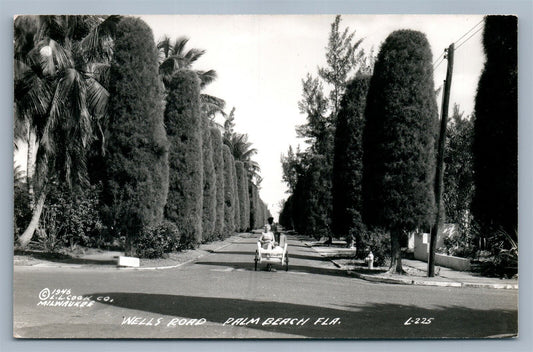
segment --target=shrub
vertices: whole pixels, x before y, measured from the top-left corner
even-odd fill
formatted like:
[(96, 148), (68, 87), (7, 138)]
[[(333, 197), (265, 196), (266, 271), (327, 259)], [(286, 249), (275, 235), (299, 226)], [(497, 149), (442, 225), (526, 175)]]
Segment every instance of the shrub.
[(386, 266), (390, 263), (391, 253), (390, 254), (391, 242), (390, 235), (385, 231), (381, 229), (373, 229), (362, 231), (361, 236), (361, 246), (357, 248), (357, 254), (359, 258), (364, 258), (368, 255), (369, 251), (372, 251), (374, 258), (374, 264), (377, 266)]
[(53, 182), (46, 202), (42, 214), (38, 235), (39, 241), (45, 250), (50, 251), (56, 251), (63, 247), (70, 247), (71, 249), (78, 245), (92, 247), (97, 247), (104, 244), (103, 232), (104, 228), (98, 212), (101, 187), (97, 186), (92, 186), (83, 190), (71, 191), (55, 182)]
[(163, 221), (162, 223), (156, 226), (150, 226), (146, 228), (140, 236), (135, 239), (134, 246), (136, 249), (136, 255), (141, 258), (158, 258), (163, 257), (165, 253), (172, 252), (180, 248), (180, 234), (177, 226), (173, 223), (169, 221)]
[(158, 55), (151, 29), (142, 20), (135, 18), (125, 18), (118, 24), (114, 46), (114, 58), (110, 68), (109, 105), (109, 123), (105, 164), (104, 189), (103, 200), (105, 204), (103, 208), (107, 224), (115, 231), (115, 236), (127, 236), (127, 251), (131, 251), (130, 245), (136, 236), (142, 234), (145, 227), (155, 225), (161, 222), (168, 193), (168, 142), (163, 123), (163, 111), (161, 85), (158, 74)]
[(165, 111), (165, 123), (169, 140), (171, 144), (169, 156), (170, 174), (168, 201), (165, 210), (166, 218), (176, 224), (180, 229), (182, 242), (193, 247), (201, 241), (202, 231), (203, 185), (203, 167), (201, 118), (199, 104), (200, 81), (195, 71), (181, 70), (174, 74), (168, 86), (167, 104)]
[(516, 233), (512, 236), (508, 234), (504, 230), (494, 231), (490, 237), (476, 238), (484, 243), (481, 247), (489, 249), (477, 252), (476, 261), (473, 263), (477, 264), (484, 275), (503, 277), (510, 277), (515, 276), (518, 272), (518, 243), (513, 239), (517, 237)]
[(22, 180), (22, 176), (17, 177), (17, 168), (14, 172), (15, 177), (14, 182), (14, 210), (13, 214), (14, 236), (14, 240), (16, 241), (21, 233), (22, 233), (29, 223), (32, 216), (32, 212), (30, 206), (30, 199), (27, 184)]
[(448, 236), (444, 237), (443, 242), (443, 246), (437, 250), (438, 252), (453, 256), (456, 256), (466, 258), (470, 258), (474, 256), (476, 251), (475, 240), (474, 232), (475, 234), (474, 228), (466, 229), (459, 226), (456, 231), (452, 231), (452, 233)]

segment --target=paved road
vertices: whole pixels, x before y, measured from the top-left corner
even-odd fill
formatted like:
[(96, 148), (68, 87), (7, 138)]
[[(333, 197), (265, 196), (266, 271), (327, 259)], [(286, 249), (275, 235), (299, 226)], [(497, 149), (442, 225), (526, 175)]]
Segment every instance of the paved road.
[[(518, 293), (513, 290), (499, 290), (408, 286), (372, 283), (349, 277), (294, 238), (289, 240), (290, 256), (290, 268), (288, 272), (254, 271), (253, 262), (255, 239), (243, 237), (224, 248), (194, 262), (174, 269), (145, 271), (117, 269), (106, 266), (95, 268), (76, 268), (14, 267), (14, 335), (21, 337), (85, 338), (89, 337), (108, 338), (386, 338), (465, 337), (496, 337), (516, 334)], [(64, 289), (63, 293), (56, 294), (55, 289)]]

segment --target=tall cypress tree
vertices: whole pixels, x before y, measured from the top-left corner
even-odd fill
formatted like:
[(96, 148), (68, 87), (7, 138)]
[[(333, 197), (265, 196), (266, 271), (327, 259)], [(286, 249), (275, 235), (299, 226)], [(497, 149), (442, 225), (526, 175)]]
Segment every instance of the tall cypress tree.
[(165, 112), (165, 123), (169, 140), (171, 144), (169, 160), (170, 168), (170, 184), (168, 201), (165, 210), (166, 217), (177, 225), (181, 232), (182, 243), (187, 246), (194, 246), (201, 241), (202, 232), (203, 182), (202, 132), (199, 95), (200, 89), (200, 82), (196, 73), (188, 70), (180, 70), (175, 73), (168, 85), (167, 105)]
[(223, 150), (224, 168), (224, 236), (229, 236), (234, 233), (235, 227), (235, 202), (234, 175), (233, 173), (234, 169), (234, 160), (229, 148), (227, 145), (223, 145), (222, 150)]
[(222, 238), (224, 234), (224, 157), (222, 153), (222, 136), (219, 130), (215, 127), (211, 127), (211, 142), (213, 149), (213, 164), (215, 168), (216, 182), (216, 217), (213, 235), (218, 238)]
[(203, 143), (202, 147), (203, 155), (203, 200), (202, 223), (202, 238), (204, 242), (212, 240), (214, 232), (216, 217), (216, 203), (217, 199), (216, 190), (217, 183), (213, 158), (213, 148), (210, 128), (208, 127), (207, 118), (206, 116), (202, 116), (202, 125)]
[(249, 195), (250, 205), (250, 228), (252, 229), (256, 229), (259, 227), (257, 219), (257, 187), (253, 182), (249, 181), (248, 182)]
[(363, 214), (365, 223), (384, 228), (390, 232), (392, 245), (391, 271), (402, 272), (399, 238), (408, 231), (412, 231), (422, 226), (427, 226), (433, 221), (434, 211), (434, 190), (433, 183), (435, 170), (434, 147), (436, 134), (437, 108), (433, 79), (432, 56), (429, 44), (423, 33), (409, 30), (401, 30), (391, 33), (381, 47), (370, 84), (366, 108), (366, 122), (363, 141), (364, 150), (363, 163)]
[(109, 122), (107, 151), (105, 161), (106, 166), (105, 185), (103, 193), (104, 212), (111, 228), (116, 231), (115, 235), (127, 236), (128, 245), (127, 251), (131, 253), (134, 240), (142, 231), (144, 227), (158, 224), (163, 218), (163, 210), (167, 200), (169, 171), (168, 167), (168, 142), (163, 123), (163, 110), (161, 88), (158, 75), (157, 52), (151, 29), (142, 20), (134, 18), (125, 18), (118, 24), (114, 46), (114, 58), (110, 70), (110, 81)]
[(264, 226), (267, 222), (265, 216), (266, 212), (265, 208), (265, 204), (262, 199), (258, 195), (258, 216), (259, 214), (258, 220), (260, 227)]
[(233, 167), (232, 174), (233, 172), (234, 190), (234, 219), (235, 231), (241, 231), (241, 227), (240, 210), (239, 189), (237, 176), (236, 165), (234, 161)]
[(473, 146), (475, 190), (472, 207), (475, 219), (481, 226), (481, 233), (485, 236), (492, 235), (502, 230), (517, 241), (518, 206), (517, 193), (517, 155), (518, 141), (517, 124), (518, 120), (517, 87), (517, 18), (513, 16), (486, 16), (483, 40), (486, 62), (479, 81), (475, 105), (474, 136)]
[(247, 173), (242, 162), (236, 160), (236, 172), (238, 188), (239, 199), (240, 217), (240, 227), (241, 231), (245, 231), (249, 228), (250, 214), (249, 206), (248, 185), (248, 178)]
[(224, 163), (221, 132), (216, 127), (210, 128), (211, 136), (211, 140), (213, 151), (213, 158), (214, 170), (216, 177), (216, 215), (213, 235), (218, 238), (222, 238), (224, 233), (224, 221), (225, 215), (224, 199), (225, 195), (224, 188)]
[(287, 198), (287, 199), (284, 203), (284, 204), (279, 216), (279, 222), (284, 228), (289, 229), (294, 229), (294, 225), (293, 216), (294, 212), (292, 208), (293, 208), (293, 204), (294, 196), (292, 195)]
[(336, 126), (333, 172), (333, 207), (332, 218), (333, 230), (337, 237), (355, 234), (357, 246), (360, 249), (360, 235), (364, 227), (362, 220), (362, 190), (363, 158), (362, 139), (364, 124), (364, 114), (366, 103), (366, 97), (370, 80), (369, 76), (359, 75), (347, 85), (346, 92), (341, 103)]

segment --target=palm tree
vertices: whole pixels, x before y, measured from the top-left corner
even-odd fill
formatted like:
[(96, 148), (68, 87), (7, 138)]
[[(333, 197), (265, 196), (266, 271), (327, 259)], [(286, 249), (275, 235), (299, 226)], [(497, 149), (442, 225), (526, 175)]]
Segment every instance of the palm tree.
[[(205, 54), (205, 50), (197, 49), (190, 49), (186, 52), (185, 47), (189, 40), (187, 37), (181, 37), (173, 42), (167, 35), (157, 43), (157, 47), (159, 51), (160, 62), (159, 71), (163, 82), (167, 88), (174, 73), (179, 70), (192, 68), (192, 64)], [(204, 115), (209, 118), (212, 124), (214, 123), (214, 116), (218, 113), (222, 113), (226, 103), (223, 99), (207, 94), (200, 94), (201, 110)], [(194, 70), (200, 80), (200, 88), (203, 89), (217, 78), (216, 70), (201, 71), (203, 70)]]
[(233, 133), (229, 139), (225, 139), (224, 143), (229, 146), (231, 152), (235, 160), (243, 162), (244, 166), (251, 178), (255, 178), (259, 175), (260, 169), (259, 165), (256, 161), (252, 160), (252, 156), (257, 155), (257, 149), (252, 147), (252, 143), (248, 141), (248, 134)]
[(235, 107), (233, 107), (229, 114), (222, 114), (225, 118), (224, 126), (223, 141), (230, 149), (235, 161), (241, 161), (244, 165), (250, 180), (255, 180), (255, 184), (258, 185), (263, 180), (259, 174), (260, 170), (259, 164), (251, 158), (257, 153), (257, 149), (252, 148), (252, 143), (248, 141), (248, 135), (235, 132), (234, 129)]
[(189, 39), (184, 37), (179, 37), (173, 44), (169, 37), (165, 36), (162, 40), (158, 42), (157, 47), (159, 49), (160, 59), (159, 71), (165, 85), (166, 86), (170, 83), (173, 73), (181, 69), (191, 69), (193, 63), (201, 57), (205, 52), (205, 50), (191, 49), (185, 52), (185, 47)]
[[(35, 176), (29, 178), (38, 196), (30, 223), (18, 240), (22, 248), (29, 243), (38, 224), (47, 193), (47, 184), (52, 176), (56, 176), (68, 186), (87, 185), (86, 152), (95, 135), (94, 126), (105, 116), (108, 94), (102, 79), (113, 53), (112, 37), (120, 16), (21, 16), (15, 20), (15, 105), (16, 119), (26, 125), (29, 136), (34, 136), (37, 149), (35, 164)], [(22, 28), (29, 23), (34, 23), (34, 32), (30, 35)]]

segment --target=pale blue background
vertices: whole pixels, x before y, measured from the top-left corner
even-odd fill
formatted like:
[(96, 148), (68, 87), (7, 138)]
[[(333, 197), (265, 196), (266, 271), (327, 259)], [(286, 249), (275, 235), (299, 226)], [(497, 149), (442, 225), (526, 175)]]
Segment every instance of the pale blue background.
[[(396, 1), (332, 1), (302, 0), (298, 1), (222, 0), (177, 1), (165, 0), (86, 0), (82, 1), (54, 0), (0, 0), (0, 92), (0, 104), (3, 117), (0, 132), (0, 165), (4, 171), (0, 173), (1, 210), (0, 221), (3, 239), (0, 250), (0, 351), (144, 351), (161, 350), (202, 351), (219, 350), (242, 351), (288, 351), (296, 348), (308, 351), (346, 351), (350, 350), (393, 351), (528, 351), (533, 349), (532, 324), (532, 244), (533, 217), (531, 176), (533, 155), (532, 144), (528, 137), (533, 136), (532, 111), (532, 54), (533, 34), (532, 24), (533, 4), (532, 0), (492, 0), (430, 1), (426, 0)], [(521, 337), (512, 341), (462, 340), (440, 341), (179, 341), (107, 341), (70, 341), (16, 340), (12, 338), (12, 214), (13, 210), (12, 181), (13, 150), (12, 135), (12, 110), (13, 94), (12, 65), (13, 49), (12, 22), (14, 14), (69, 14), (320, 14), (394, 14), (434, 13), (449, 14), (516, 14), (519, 18), (519, 220), (520, 246), (520, 303), (519, 326)]]

